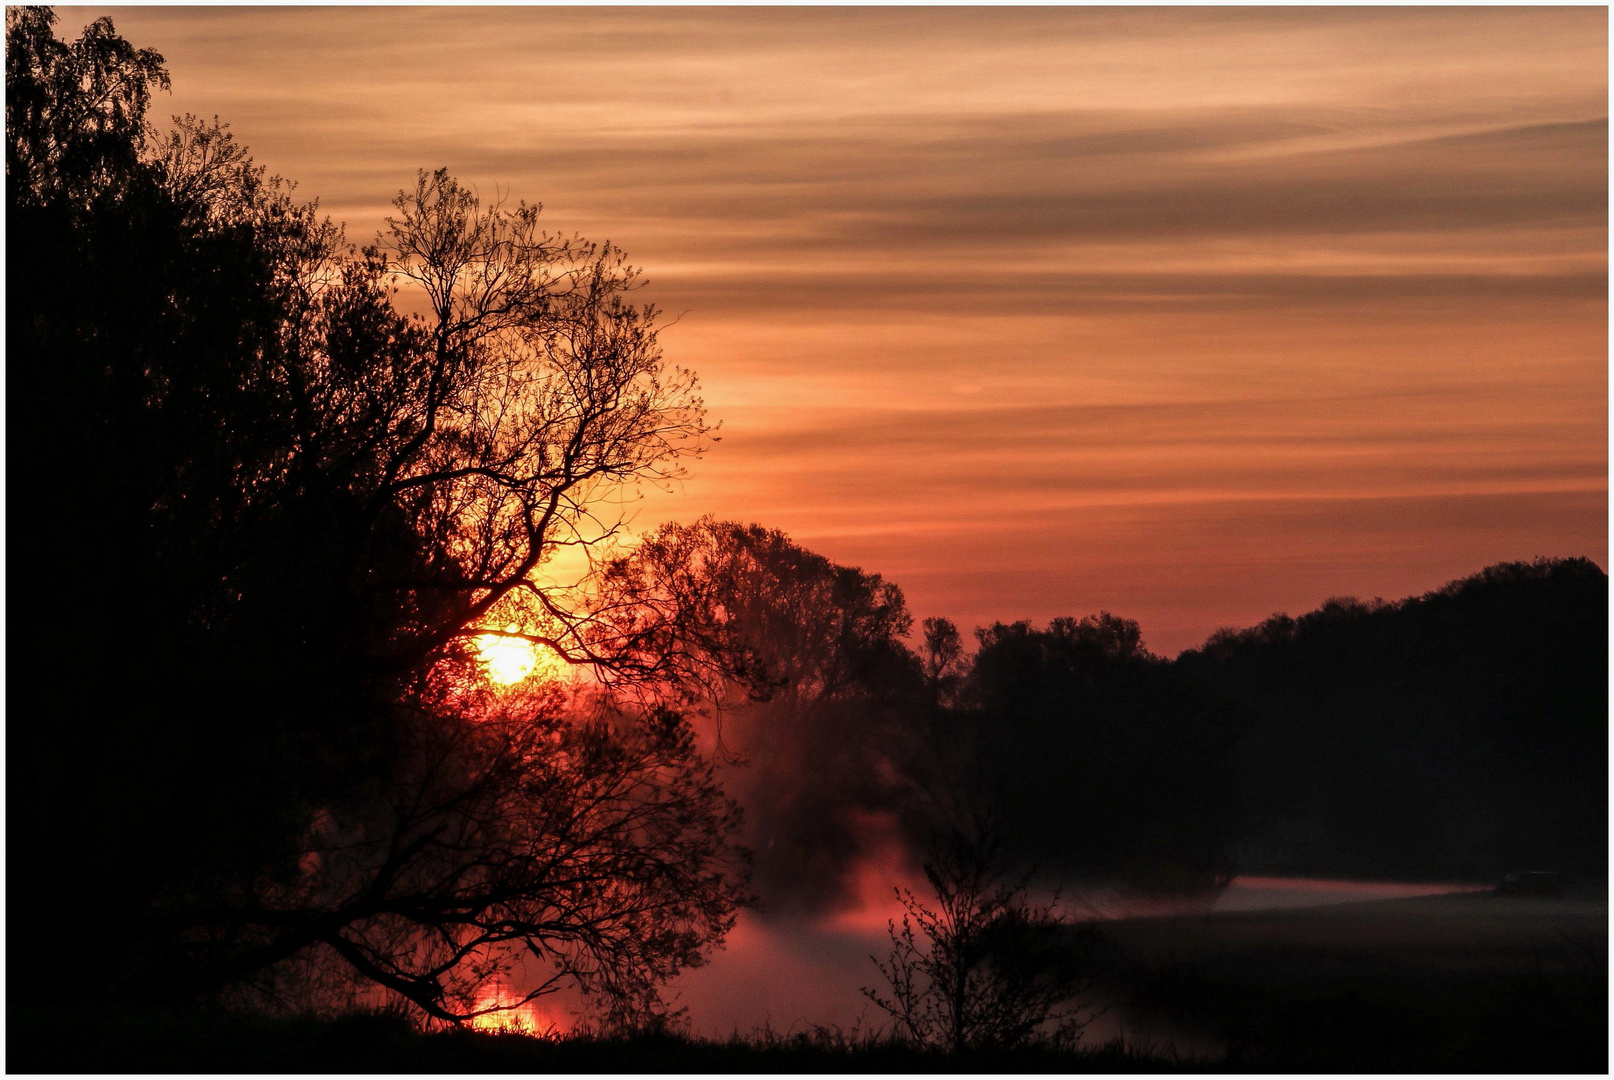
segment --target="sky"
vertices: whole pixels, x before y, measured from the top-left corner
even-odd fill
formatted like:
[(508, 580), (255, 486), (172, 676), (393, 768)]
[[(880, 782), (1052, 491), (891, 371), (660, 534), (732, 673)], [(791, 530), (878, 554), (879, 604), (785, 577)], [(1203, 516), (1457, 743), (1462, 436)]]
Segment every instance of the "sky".
[(126, 38), (164, 54), (174, 83), (152, 112), (219, 115), (258, 159), (366, 243), (416, 169), (444, 166), (486, 195), (541, 202), (550, 229), (616, 242), (648, 276), (642, 297), (667, 311), (666, 358), (696, 371), (721, 439), (674, 492), (650, 494), (631, 508), (637, 529), (708, 514), (778, 527), (809, 548), (900, 583), (916, 616), (947, 615), (962, 626), (1108, 611), (1141, 621), (1146, 644), (1167, 655), (1280, 610), (1298, 614), (1333, 596), (1400, 598), (1504, 560), (1586, 555), (1607, 568), (1607, 10), (1603, 8), (142, 8), (59, 8), (63, 35), (107, 14)]

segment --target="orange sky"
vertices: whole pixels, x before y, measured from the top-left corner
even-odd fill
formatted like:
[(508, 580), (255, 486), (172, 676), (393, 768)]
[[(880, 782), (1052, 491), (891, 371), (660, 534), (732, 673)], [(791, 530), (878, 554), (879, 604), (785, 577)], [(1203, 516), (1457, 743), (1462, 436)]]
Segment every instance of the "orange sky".
[(662, 337), (670, 360), (697, 369), (723, 438), (679, 494), (645, 500), (637, 525), (710, 513), (780, 527), (814, 550), (897, 580), (916, 615), (947, 614), (964, 624), (1109, 610), (1141, 621), (1149, 646), (1173, 654), (1219, 627), (1312, 608), (1329, 595), (1400, 597), (1504, 559), (1586, 554), (1607, 567), (1607, 9), (1539, 8), (1193, 9), (61, 8), (60, 33), (110, 13), (124, 35), (167, 56), (175, 88), (153, 111), (219, 114), (270, 170), (294, 179), (361, 242), (374, 235), (389, 198), (424, 165), (543, 204), (551, 228), (616, 241), (649, 273), (647, 297), (683, 319)]

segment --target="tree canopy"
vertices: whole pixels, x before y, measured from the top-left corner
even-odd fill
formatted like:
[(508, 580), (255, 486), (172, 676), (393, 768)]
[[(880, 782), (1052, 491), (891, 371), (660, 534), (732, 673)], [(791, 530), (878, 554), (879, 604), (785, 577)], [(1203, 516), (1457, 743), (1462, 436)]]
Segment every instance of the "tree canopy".
[(283, 961), (323, 954), (444, 1020), (475, 1013), (478, 985), (523, 954), (621, 1002), (639, 1000), (723, 937), (741, 895), (735, 815), (678, 712), (596, 694), (494, 693), (479, 676), (473, 639), (502, 633), (542, 643), (565, 661), (632, 678), (631, 656), (591, 637), (576, 594), (536, 584), (536, 573), (561, 547), (595, 544), (615, 528), (596, 514), (611, 489), (673, 478), (707, 433), (692, 375), (662, 362), (654, 309), (631, 302), (638, 275), (616, 248), (543, 232), (536, 205), (488, 205), (444, 171), (424, 172), (396, 198), (384, 235), (360, 251), (286, 183), (256, 167), (224, 126), (185, 117), (163, 132), (146, 121), (151, 91), (168, 85), (160, 55), (127, 44), (103, 18), (71, 44), (55, 39), (49, 10), (8, 9), (7, 156), (12, 507), (26, 523), (11, 547), (13, 655), (11, 760), (30, 766), (12, 793), (12, 853), (36, 887), (13, 895), (13, 925), (70, 925), (71, 934), (12, 937), (47, 992), (154, 1000), (205, 995), (249, 977), (284, 981)]
[(1203, 889), (1222, 881), (1232, 868), (1232, 841), (1239, 814), (1230, 755), (1242, 729), (1238, 713), (1144, 648), (1138, 623), (1103, 612), (1080, 619), (1059, 617), (1040, 630), (1025, 622), (998, 624), (977, 631), (979, 647), (963, 685), (962, 698), (973, 721), (973, 752), (978, 768), (1004, 790), (1004, 832), (1027, 857), (1084, 877), (1123, 877), (1150, 888)]
[(685, 685), (700, 692), (714, 754), (723, 762), (722, 779), (746, 809), (745, 838), (755, 854), (754, 881), (766, 910), (821, 909), (839, 900), (845, 874), (879, 833), (873, 819), (883, 817), (889, 832), (911, 810), (915, 765), (923, 736), (927, 694), (916, 658), (905, 641), (913, 623), (900, 589), (877, 574), (837, 564), (794, 543), (776, 529), (704, 519), (692, 525), (669, 524), (653, 531), (606, 574), (611, 608), (677, 630), (678, 643), (656, 644), (656, 656), (677, 656)]
[(1608, 577), (1594, 562), (1583, 558), (1497, 564), (1421, 596), (1390, 602), (1335, 598), (1299, 618), (1280, 614), (1244, 631), (1225, 630), (1179, 658), (1175, 666), (1240, 709), (1250, 724), (1233, 759), (1244, 806), (1245, 862), (1267, 870), (1482, 879), (1529, 867), (1599, 873), (1607, 867)]

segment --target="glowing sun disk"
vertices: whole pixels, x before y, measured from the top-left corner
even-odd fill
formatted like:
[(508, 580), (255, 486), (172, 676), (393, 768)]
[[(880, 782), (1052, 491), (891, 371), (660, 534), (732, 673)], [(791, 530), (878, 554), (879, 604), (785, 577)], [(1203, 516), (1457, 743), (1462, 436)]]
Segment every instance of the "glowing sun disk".
[(531, 675), (538, 665), (537, 646), (525, 640), (493, 634), (484, 634), (475, 639), (479, 658), (486, 668), (488, 676), (493, 682), (504, 685), (519, 682)]

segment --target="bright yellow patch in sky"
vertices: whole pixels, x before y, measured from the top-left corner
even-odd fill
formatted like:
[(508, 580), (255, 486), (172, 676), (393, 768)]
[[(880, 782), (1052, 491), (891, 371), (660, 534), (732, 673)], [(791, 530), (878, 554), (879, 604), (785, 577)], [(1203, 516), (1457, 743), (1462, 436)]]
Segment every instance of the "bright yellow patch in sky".
[(482, 634), (476, 640), (479, 660), (485, 667), (490, 680), (501, 685), (510, 685), (521, 681), (532, 675), (539, 665), (537, 645), (522, 639), (504, 636), (499, 634)]

